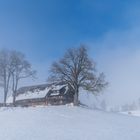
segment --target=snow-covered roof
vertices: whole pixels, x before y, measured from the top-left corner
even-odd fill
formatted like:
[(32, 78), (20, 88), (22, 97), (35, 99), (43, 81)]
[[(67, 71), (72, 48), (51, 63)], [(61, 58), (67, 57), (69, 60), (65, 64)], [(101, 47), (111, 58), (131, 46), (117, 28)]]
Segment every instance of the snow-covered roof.
[(44, 98), (47, 94), (50, 89), (51, 88), (47, 88), (44, 90), (35, 90), (34, 92), (28, 91), (24, 94), (19, 94), (16, 98), (16, 100), (29, 99), (40, 98)]
[[(18, 90), (16, 98), (16, 101), (21, 100), (30, 99), (45, 98), (45, 96), (49, 93), (50, 89), (52, 91), (51, 96), (59, 95), (61, 93), (58, 91), (64, 87), (66, 87), (65, 93), (64, 94), (66, 93), (68, 89), (66, 85), (56, 85), (50, 86), (43, 84), (45, 85), (40, 85), (27, 87), (23, 87)], [(7, 103), (12, 103), (13, 101), (13, 97), (11, 96), (7, 99)]]
[(36, 85), (32, 86), (22, 87), (18, 89), (17, 94), (25, 94), (27, 92), (31, 91), (32, 92), (36, 92), (38, 89), (38, 91), (42, 91), (51, 86), (48, 84), (43, 84), (41, 85)]
[(53, 85), (52, 88), (52, 90), (58, 91), (67, 85)]
[[(32, 91), (28, 91), (23, 94), (22, 92), (22, 94), (18, 94), (17, 98), (16, 96), (16, 101), (21, 100), (30, 99), (43, 98), (45, 97), (50, 89), (51, 88), (46, 88), (43, 90), (38, 90), (36, 89), (33, 93)], [(13, 97), (11, 96), (7, 99), (7, 103), (12, 103), (13, 101)]]

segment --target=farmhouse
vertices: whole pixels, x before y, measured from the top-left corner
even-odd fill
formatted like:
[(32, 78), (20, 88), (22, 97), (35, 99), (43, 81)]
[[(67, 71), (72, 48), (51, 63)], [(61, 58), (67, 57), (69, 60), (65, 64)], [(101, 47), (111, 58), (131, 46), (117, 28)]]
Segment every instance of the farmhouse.
[[(54, 85), (44, 84), (42, 85), (38, 85), (25, 87), (19, 88), (19, 90), (17, 92), (15, 103), (16, 106), (26, 106), (43, 105), (61, 105), (71, 103), (73, 102), (74, 94), (70, 87), (68, 85), (64, 84), (56, 84)], [(13, 97), (11, 96), (10, 96), (7, 101), (7, 104), (12, 105), (13, 101)]]

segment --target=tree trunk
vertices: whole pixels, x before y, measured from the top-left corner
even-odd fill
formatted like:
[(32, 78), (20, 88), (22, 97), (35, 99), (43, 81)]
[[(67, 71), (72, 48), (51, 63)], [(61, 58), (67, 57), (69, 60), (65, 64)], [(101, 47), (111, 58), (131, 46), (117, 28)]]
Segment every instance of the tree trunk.
[(74, 106), (78, 106), (79, 104), (78, 95), (79, 93), (78, 88), (76, 88), (74, 96)]
[(6, 85), (6, 78), (4, 78), (4, 106), (6, 106), (7, 94), (8, 93)]
[(7, 91), (4, 91), (4, 106), (6, 106), (7, 93)]
[(13, 106), (15, 106), (15, 103), (16, 97), (15, 93), (13, 93)]
[(12, 89), (13, 91), (13, 106), (16, 106), (16, 102), (15, 104), (16, 100), (17, 90), (18, 84), (18, 80), (17, 76), (15, 77), (14, 78), (14, 74), (12, 75), (13, 81)]
[(7, 96), (9, 88), (10, 74), (8, 74), (8, 78), (5, 70), (4, 72), (4, 106), (6, 106)]

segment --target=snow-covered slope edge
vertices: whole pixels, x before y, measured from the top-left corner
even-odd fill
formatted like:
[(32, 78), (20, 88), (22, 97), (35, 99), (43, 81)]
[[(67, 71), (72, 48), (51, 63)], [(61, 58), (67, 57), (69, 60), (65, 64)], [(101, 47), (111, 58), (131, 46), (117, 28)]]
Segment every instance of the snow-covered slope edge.
[(120, 112), (122, 114), (134, 116), (140, 117), (140, 110), (134, 110), (132, 111)]
[(60, 140), (115, 140), (132, 140), (132, 139), (136, 140), (140, 140), (140, 118), (128, 116), (120, 114), (107, 113), (105, 112), (86, 109), (80, 107), (64, 106), (51, 106), (49, 107), (16, 108), (6, 108), (0, 109), (0, 139), (3, 140)]

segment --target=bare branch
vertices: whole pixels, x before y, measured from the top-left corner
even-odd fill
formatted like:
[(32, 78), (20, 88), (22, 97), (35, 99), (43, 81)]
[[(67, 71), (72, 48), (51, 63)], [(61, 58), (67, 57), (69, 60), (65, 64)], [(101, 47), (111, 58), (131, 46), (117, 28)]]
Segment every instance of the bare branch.
[(69, 50), (65, 53), (64, 57), (57, 62), (53, 63), (51, 69), (51, 75), (49, 78), (50, 83), (52, 79), (53, 82), (63, 82), (68, 84), (72, 86), (70, 87), (73, 87), (75, 93), (78, 96), (79, 87), (82, 87), (87, 90), (91, 91), (95, 94), (98, 93), (107, 85), (104, 79), (104, 75), (102, 74), (101, 73), (98, 77), (97, 75), (95, 67), (95, 62), (90, 59), (86, 48), (84, 45), (82, 45), (78, 48), (74, 48), (68, 49)]

